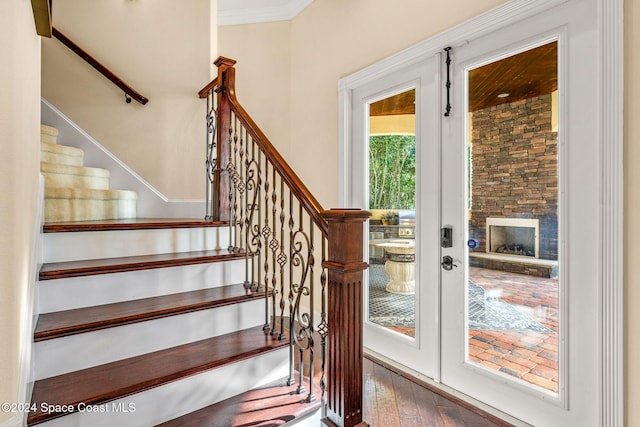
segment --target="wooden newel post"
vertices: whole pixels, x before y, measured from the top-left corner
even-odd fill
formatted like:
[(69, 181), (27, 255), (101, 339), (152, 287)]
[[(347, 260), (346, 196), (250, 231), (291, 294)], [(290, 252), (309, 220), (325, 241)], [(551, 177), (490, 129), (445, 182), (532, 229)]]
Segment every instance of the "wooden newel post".
[(226, 168), (229, 162), (230, 154), (230, 134), (229, 130), (231, 125), (231, 109), (229, 99), (230, 94), (235, 91), (235, 60), (224, 57), (219, 57), (214, 63), (218, 70), (217, 109), (216, 140), (217, 144), (216, 148), (217, 152), (217, 171), (214, 175), (214, 204), (212, 213), (214, 220), (226, 221), (230, 219), (229, 182), (229, 178)]
[(323, 265), (328, 270), (328, 323), (329, 329), (327, 387), (327, 413), (323, 421), (325, 425), (342, 427), (367, 426), (363, 419), (362, 409), (363, 405), (363, 381), (362, 370), (363, 342), (362, 338), (363, 304), (362, 290), (363, 282), (363, 271), (369, 267), (363, 260), (363, 233), (364, 223), (370, 215), (368, 211), (356, 210), (331, 210), (323, 212), (323, 216), (328, 223), (328, 256)]

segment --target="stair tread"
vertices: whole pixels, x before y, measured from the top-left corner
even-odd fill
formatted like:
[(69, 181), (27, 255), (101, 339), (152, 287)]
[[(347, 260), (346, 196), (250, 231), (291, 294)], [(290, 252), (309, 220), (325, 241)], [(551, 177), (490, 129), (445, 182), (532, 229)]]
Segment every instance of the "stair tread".
[(110, 174), (109, 170), (101, 168), (82, 166), (69, 165), (42, 161), (40, 163), (40, 172), (85, 176), (109, 178)]
[(241, 284), (237, 284), (141, 299), (49, 313), (44, 313), (39, 316), (34, 335), (34, 341), (40, 341), (113, 327), (180, 314), (222, 306), (257, 299), (264, 297), (264, 292), (252, 291), (247, 289)]
[(42, 264), (39, 275), (39, 280), (44, 280), (123, 272), (159, 268), (198, 264), (230, 260), (244, 257), (244, 254), (231, 253), (225, 249), (214, 249), (210, 250), (173, 253), (137, 256), (61, 262)]
[(33, 425), (67, 414), (53, 411), (52, 413), (40, 411), (42, 404), (53, 405), (68, 405), (76, 408), (79, 403), (90, 405), (98, 405), (166, 384), (173, 381), (236, 362), (267, 352), (279, 349), (288, 345), (286, 340), (281, 341), (264, 332), (260, 326), (171, 348), (41, 380), (35, 382), (31, 402), (37, 410), (28, 415), (28, 425)]
[[(158, 425), (164, 427), (232, 427), (255, 426), (280, 426), (301, 418), (319, 409), (322, 403), (321, 398), (321, 392), (319, 386), (315, 387), (316, 400), (312, 402), (306, 402), (307, 393), (300, 394), (296, 392), (298, 385), (286, 386), (280, 382), (246, 392), (220, 402)], [(309, 380), (305, 378), (305, 387)]]
[(182, 228), (219, 227), (228, 225), (228, 222), (216, 221), (207, 221), (200, 219), (170, 218), (135, 218), (131, 219), (105, 220), (78, 221), (44, 224), (43, 233), (68, 232), (101, 231), (119, 230), (167, 229)]

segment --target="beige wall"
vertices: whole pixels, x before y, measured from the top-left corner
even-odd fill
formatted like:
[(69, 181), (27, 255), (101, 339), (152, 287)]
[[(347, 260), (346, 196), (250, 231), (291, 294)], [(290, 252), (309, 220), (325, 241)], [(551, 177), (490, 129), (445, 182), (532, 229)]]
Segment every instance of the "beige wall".
[[(18, 391), (21, 327), (26, 305), (25, 300), (31, 274), (34, 269), (32, 262), (34, 247), (34, 230), (39, 174), (40, 67), (40, 38), (36, 35), (30, 1), (0, 1), (0, 55), (2, 59), (0, 70), (0, 142), (3, 151), (0, 160), (0, 278), (0, 402), (15, 402), (18, 397)], [(0, 424), (13, 414), (0, 412)]]
[(57, 40), (44, 40), (42, 48), (42, 90), (43, 96), (165, 195), (173, 199), (204, 199), (204, 126), (205, 102), (197, 98), (197, 92), (209, 82), (217, 48), (216, 32), (211, 31), (211, 22), (216, 22), (216, 0), (189, 0), (189, 8), (174, 0), (132, 1), (74, 0), (55, 0), (53, 23), (61, 31), (150, 100), (146, 107), (137, 103), (125, 104), (123, 92), (72, 53)]
[[(290, 48), (291, 66), (290, 149), (284, 156), (324, 206), (331, 207), (337, 205), (337, 158), (338, 142), (337, 83), (340, 78), (442, 31), (503, 2), (499, 0), (484, 2), (465, 0), (438, 3), (413, 0), (404, 2), (401, 9), (392, 7), (391, 3), (378, 0), (317, 0), (291, 22)], [(635, 119), (640, 115), (640, 85), (637, 81), (640, 74), (640, 6), (633, 0), (625, 0), (625, 204), (625, 243), (626, 353), (626, 426), (640, 425), (640, 406), (636, 404), (640, 399), (640, 366), (636, 363), (640, 358), (640, 312), (635, 309), (635, 302), (640, 301), (640, 251), (636, 242), (640, 241), (640, 221), (637, 214), (640, 210), (640, 168), (634, 167), (634, 163), (640, 161), (640, 121)], [(253, 54), (248, 40), (220, 36), (220, 52), (232, 58), (237, 50), (249, 59)], [(220, 28), (220, 34), (241, 34), (258, 31), (259, 24)], [(254, 79), (262, 73), (262, 67), (255, 67), (250, 70), (242, 70), (243, 76), (238, 80), (239, 87), (244, 84), (241, 78)], [(253, 115), (260, 116), (269, 106), (246, 108)], [(324, 174), (317, 173), (316, 164), (324, 164)], [(245, 103), (251, 102), (249, 94), (239, 99)], [(244, 63), (238, 62), (239, 74)], [(452, 14), (452, 10), (464, 12)]]
[[(382, 0), (323, 0), (314, 2), (292, 21), (291, 40), (292, 69), (291, 74), (292, 111), (291, 120), (291, 151), (288, 160), (323, 205), (327, 207), (336, 207), (338, 182), (338, 108), (337, 85), (339, 79), (443, 31), (495, 6), (501, 4), (503, 0), (478, 1), (468, 0), (453, 0), (445, 2), (427, 2), (420, 0), (405, 0), (402, 5)], [(324, 164), (324, 174), (319, 174), (313, 169), (316, 164)]]
[(236, 68), (236, 96), (245, 109), (251, 113), (252, 117), (282, 155), (286, 157), (289, 150), (290, 138), (290, 69), (291, 65), (290, 48), (290, 20), (251, 25), (228, 26), (218, 27), (218, 43), (220, 55), (229, 57), (238, 61)]
[(640, 97), (640, 85), (637, 80), (640, 76), (640, 4), (635, 0), (625, 0), (625, 70), (625, 128), (625, 221), (625, 304), (626, 376), (626, 426), (640, 426), (640, 367), (638, 363), (640, 359), (640, 312), (637, 307), (640, 297), (640, 250), (638, 244), (640, 240), (640, 170), (637, 165), (640, 160)]

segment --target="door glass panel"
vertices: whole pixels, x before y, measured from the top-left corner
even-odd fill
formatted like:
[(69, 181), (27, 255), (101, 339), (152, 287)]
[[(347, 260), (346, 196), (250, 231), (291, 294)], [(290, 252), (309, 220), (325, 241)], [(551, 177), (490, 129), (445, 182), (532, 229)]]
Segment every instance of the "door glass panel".
[(415, 246), (416, 145), (415, 140), (415, 89), (410, 89), (369, 104), (369, 187), (368, 201), (372, 216), (369, 222), (369, 278), (368, 321), (415, 339)]
[(468, 156), (467, 160), (468, 194), (467, 230), (469, 253), (468, 261), (467, 314), (467, 361), (510, 378), (555, 394), (558, 390), (559, 351), (558, 342), (559, 296), (558, 193), (559, 170), (558, 154), (557, 85), (557, 41), (485, 65), (468, 70)]

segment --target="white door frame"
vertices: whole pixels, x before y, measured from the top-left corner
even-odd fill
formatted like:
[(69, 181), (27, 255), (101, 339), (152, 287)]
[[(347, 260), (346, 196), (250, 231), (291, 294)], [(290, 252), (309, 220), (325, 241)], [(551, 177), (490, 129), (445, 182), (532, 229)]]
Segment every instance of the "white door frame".
[[(600, 178), (599, 194), (601, 199), (600, 228), (594, 247), (599, 249), (600, 293), (602, 302), (598, 314), (600, 329), (596, 335), (600, 368), (599, 375), (600, 391), (599, 426), (622, 426), (624, 422), (624, 356), (623, 327), (624, 322), (623, 231), (623, 54), (623, 0), (598, 0), (598, 17), (597, 30), (599, 42), (597, 49), (597, 62), (601, 77), (597, 88), (598, 94), (599, 140), (601, 156), (597, 173)], [(346, 207), (352, 198), (349, 192), (347, 177), (352, 160), (349, 154), (351, 130), (351, 93), (355, 88), (435, 54), (447, 46), (459, 46), (470, 40), (526, 18), (569, 0), (512, 0), (459, 26), (431, 38), (362, 70), (339, 81), (339, 202)]]

